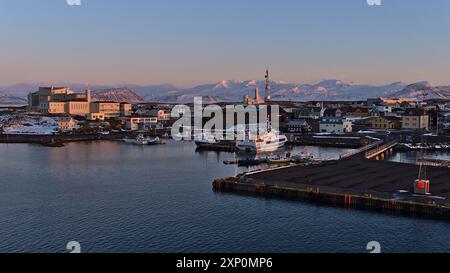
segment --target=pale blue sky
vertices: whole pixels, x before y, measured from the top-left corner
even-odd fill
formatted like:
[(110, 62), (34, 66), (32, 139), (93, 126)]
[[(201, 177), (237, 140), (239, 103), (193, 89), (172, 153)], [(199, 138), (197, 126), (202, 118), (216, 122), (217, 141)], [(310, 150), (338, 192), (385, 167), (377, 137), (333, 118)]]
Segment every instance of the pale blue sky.
[(0, 84), (23, 82), (55, 82), (59, 81), (102, 84), (132, 83), (143, 84), (171, 83), (180, 86), (190, 86), (201, 83), (216, 82), (223, 79), (263, 79), (265, 67), (270, 67), (275, 80), (306, 83), (332, 78), (365, 83), (387, 83), (397, 81), (411, 82), (425, 80), (438, 84), (450, 84), (450, 0), (382, 0), (383, 6), (370, 8), (364, 0), (83, 0), (80, 7), (67, 6), (66, 0), (0, 0)]

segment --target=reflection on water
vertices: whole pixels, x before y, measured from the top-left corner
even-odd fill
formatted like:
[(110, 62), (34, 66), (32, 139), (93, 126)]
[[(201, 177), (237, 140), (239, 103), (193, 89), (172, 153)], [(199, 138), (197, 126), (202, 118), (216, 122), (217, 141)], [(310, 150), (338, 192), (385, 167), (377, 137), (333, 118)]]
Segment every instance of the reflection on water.
[(398, 152), (393, 155), (389, 160), (389, 161), (396, 162), (414, 164), (416, 164), (418, 160), (422, 158), (422, 156), (427, 159), (434, 160), (450, 160), (450, 152), (428, 152), (424, 154), (421, 153), (423, 152), (417, 151), (412, 151), (408, 152)]
[[(446, 222), (400, 217), (381, 214), (310, 205), (301, 203), (228, 194), (216, 194), (212, 192), (212, 181), (217, 178), (233, 175), (249, 170), (232, 165), (224, 165), (222, 161), (233, 159), (235, 155), (231, 153), (206, 152), (196, 153), (193, 142), (170, 142), (166, 145), (154, 146), (136, 146), (113, 142), (93, 142), (89, 143), (72, 143), (63, 148), (49, 148), (36, 145), (0, 145), (0, 234), (0, 252), (65, 252), (67, 242), (75, 240), (81, 243), (83, 251), (94, 252), (337, 252), (365, 252), (367, 243), (377, 239), (382, 245), (384, 251), (406, 252), (413, 251), (450, 251), (450, 227)], [(325, 148), (307, 147), (312, 154), (325, 158), (336, 159), (345, 150)], [(291, 154), (302, 153), (305, 147), (295, 147)]]

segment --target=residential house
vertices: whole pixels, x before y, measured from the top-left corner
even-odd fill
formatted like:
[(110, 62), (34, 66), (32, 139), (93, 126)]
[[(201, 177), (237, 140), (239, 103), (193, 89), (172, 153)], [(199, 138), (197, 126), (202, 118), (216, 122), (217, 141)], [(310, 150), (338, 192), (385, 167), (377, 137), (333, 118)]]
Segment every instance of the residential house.
[(67, 118), (62, 118), (57, 121), (58, 127), (59, 132), (68, 133), (66, 132), (71, 132), (79, 128), (78, 123), (73, 118), (69, 117)]
[(317, 119), (317, 120), (324, 116), (325, 109), (321, 107), (302, 107), (304, 108), (299, 108), (293, 109), (293, 113), (294, 119)]
[(171, 118), (171, 113), (168, 111), (164, 109), (153, 109), (148, 111), (149, 116), (153, 116), (158, 117), (158, 120), (161, 121), (169, 121)]
[(326, 116), (321, 118), (320, 125), (320, 132), (323, 133), (339, 134), (348, 133), (352, 132), (352, 121), (348, 118), (340, 117)]
[(348, 107), (346, 111), (346, 116), (349, 117), (368, 117), (370, 114), (369, 109), (366, 107)]
[(342, 111), (338, 108), (328, 108), (324, 110), (324, 112), (323, 116), (326, 117), (342, 117)]
[(89, 113), (86, 117), (87, 120), (94, 121), (104, 121), (105, 119), (105, 114), (101, 113)]
[(381, 116), (372, 120), (372, 128), (377, 129), (400, 129), (401, 127), (401, 118), (396, 117), (392, 116)]
[(311, 127), (305, 119), (296, 119), (294, 120), (290, 120), (287, 124), (287, 129), (288, 133), (304, 133), (311, 132)]
[(402, 116), (402, 129), (409, 129), (418, 130), (425, 129), (425, 130), (429, 129), (429, 121), (430, 117), (422, 110), (415, 108), (411, 108), (406, 110), (406, 111)]
[(131, 116), (133, 117), (128, 117), (126, 120), (126, 128), (133, 131), (149, 129), (163, 129), (163, 126), (159, 122), (157, 117), (149, 117)]

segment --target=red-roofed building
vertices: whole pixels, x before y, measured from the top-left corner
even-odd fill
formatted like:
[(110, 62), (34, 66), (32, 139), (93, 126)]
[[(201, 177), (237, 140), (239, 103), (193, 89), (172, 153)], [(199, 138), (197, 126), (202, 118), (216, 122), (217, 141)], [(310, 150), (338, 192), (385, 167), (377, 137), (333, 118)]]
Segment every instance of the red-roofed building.
[(370, 113), (368, 108), (364, 107), (350, 107), (346, 109), (346, 116), (349, 117), (366, 117), (370, 116)]

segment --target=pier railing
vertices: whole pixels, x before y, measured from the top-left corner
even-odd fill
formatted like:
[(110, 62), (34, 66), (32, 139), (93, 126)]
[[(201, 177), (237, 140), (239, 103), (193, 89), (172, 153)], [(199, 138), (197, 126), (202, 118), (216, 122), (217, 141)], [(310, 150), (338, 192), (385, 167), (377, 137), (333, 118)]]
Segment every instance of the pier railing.
[(373, 158), (378, 155), (385, 152), (385, 151), (389, 150), (398, 145), (398, 141), (396, 140), (395, 140), (378, 147), (372, 150), (368, 151), (367, 151), (365, 155), (366, 159), (370, 159)]
[(365, 146), (361, 148), (351, 151), (347, 153), (342, 154), (340, 157), (341, 161), (343, 159), (347, 159), (352, 157), (363, 153), (376, 147), (378, 147), (384, 143), (385, 142), (381, 140)]

